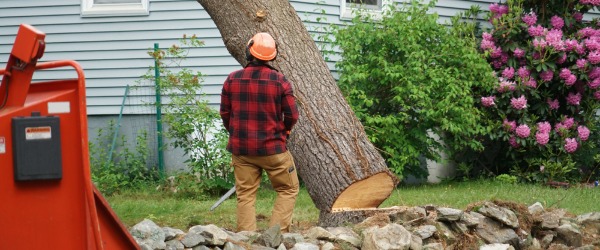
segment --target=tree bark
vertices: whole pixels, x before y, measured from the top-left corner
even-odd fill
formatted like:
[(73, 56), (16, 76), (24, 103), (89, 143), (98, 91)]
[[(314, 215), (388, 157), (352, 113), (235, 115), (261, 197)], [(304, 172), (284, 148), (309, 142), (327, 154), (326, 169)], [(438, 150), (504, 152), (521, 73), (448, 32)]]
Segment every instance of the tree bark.
[(327, 214), (349, 209), (372, 208), (378, 207), (391, 193), (398, 181), (394, 174), (390, 172), (378, 151), (369, 141), (362, 126), (344, 98), (314, 41), (290, 3), (285, 0), (197, 0), (207, 12), (215, 23), (229, 52), (241, 65), (245, 65), (245, 47), (249, 39), (257, 32), (268, 32), (273, 36), (277, 43), (279, 53), (272, 65), (285, 75), (293, 85), (300, 113), (300, 119), (293, 131), (288, 146), (295, 159), (299, 174), (317, 208), (323, 213)]

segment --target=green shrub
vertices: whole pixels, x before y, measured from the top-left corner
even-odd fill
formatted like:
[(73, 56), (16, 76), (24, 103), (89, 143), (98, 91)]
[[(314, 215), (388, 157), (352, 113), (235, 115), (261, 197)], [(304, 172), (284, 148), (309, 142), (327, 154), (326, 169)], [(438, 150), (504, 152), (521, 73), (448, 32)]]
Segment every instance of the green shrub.
[[(173, 140), (172, 145), (183, 150), (187, 158), (186, 162), (189, 167), (189, 173), (180, 173), (178, 185), (190, 192), (201, 192), (216, 193), (230, 188), (233, 184), (232, 168), (230, 164), (230, 154), (226, 149), (228, 134), (220, 122), (220, 117), (218, 111), (210, 107), (202, 91), (202, 76), (200, 72), (195, 72), (180, 65), (186, 59), (190, 49), (202, 46), (203, 42), (194, 37), (184, 37), (179, 45), (174, 45), (169, 48), (148, 52), (157, 61), (161, 76), (159, 81), (162, 94), (170, 102), (163, 104), (163, 121), (168, 125), (165, 135)], [(147, 74), (142, 77), (146, 80), (154, 82), (154, 67), (151, 67)], [(198, 178), (190, 178), (190, 174)], [(193, 189), (191, 185), (198, 185)]]
[(593, 8), (590, 1), (552, 1), (510, 0), (503, 3), (490, 5), (489, 19), (493, 27), (484, 33), (478, 47), (495, 70), (498, 77), (494, 88), (480, 92), (481, 105), (487, 116), (490, 125), (494, 127), (489, 136), (489, 145), (497, 145), (499, 150), (487, 153), (496, 155), (490, 166), (498, 174), (509, 172), (524, 181), (538, 182), (555, 181), (585, 181), (600, 176), (598, 162), (600, 137), (598, 131), (600, 120), (597, 114), (600, 107), (600, 49), (599, 36), (595, 29), (598, 25), (598, 20), (585, 21), (582, 16)]
[(159, 175), (155, 167), (148, 167), (147, 132), (143, 130), (138, 132), (136, 136), (136, 142), (134, 151), (130, 148), (129, 144), (124, 136), (118, 137), (117, 144), (109, 160), (109, 156), (113, 138), (116, 128), (114, 120), (110, 120), (106, 129), (100, 128), (97, 132), (97, 136), (94, 142), (89, 142), (90, 161), (92, 176), (92, 180), (98, 189), (105, 195), (110, 195), (123, 189), (134, 188), (144, 185), (153, 184), (158, 181)]
[[(410, 174), (420, 177), (427, 177), (427, 171), (421, 167), (421, 157), (438, 161), (442, 152), (454, 157), (465, 149), (482, 150), (483, 146), (477, 138), (489, 131), (480, 121), (482, 111), (477, 108), (473, 88), (490, 88), (495, 80), (490, 67), (475, 48), (476, 42), (474, 35), (476, 28), (475, 22), (469, 21), (473, 16), (454, 17), (451, 29), (439, 23), (437, 14), (429, 14), (428, 10), (435, 5), (435, 0), (424, 6), (416, 0), (409, 5), (399, 6), (384, 12), (381, 19), (373, 19), (366, 15), (359, 15), (347, 26), (334, 31), (335, 38), (333, 45), (340, 48), (342, 59), (335, 65), (341, 75), (338, 84), (358, 117), (363, 124), (370, 139), (382, 152), (391, 170), (400, 176)], [(475, 15), (478, 10), (474, 8), (471, 13)]]

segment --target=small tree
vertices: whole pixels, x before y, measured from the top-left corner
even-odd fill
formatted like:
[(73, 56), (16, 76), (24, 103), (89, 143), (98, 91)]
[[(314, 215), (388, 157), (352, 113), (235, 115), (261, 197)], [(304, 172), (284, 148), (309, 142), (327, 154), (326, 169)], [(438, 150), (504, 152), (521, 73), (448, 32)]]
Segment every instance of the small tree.
[(487, 132), (480, 120), (482, 112), (476, 106), (473, 89), (491, 87), (495, 80), (490, 67), (475, 49), (476, 41), (474, 35), (475, 21), (461, 22), (467, 18), (474, 18), (478, 11), (475, 7), (469, 14), (453, 18), (452, 29), (440, 24), (437, 14), (429, 14), (428, 10), (435, 5), (435, 0), (424, 6), (413, 0), (411, 4), (386, 11), (380, 20), (371, 19), (368, 15), (358, 15), (348, 27), (336, 30), (334, 44), (342, 50), (342, 59), (335, 65), (340, 73), (339, 85), (364, 126), (371, 141), (383, 152), (389, 167), (398, 175), (411, 174), (420, 177), (427, 177), (427, 171), (421, 167), (421, 157), (440, 161), (440, 151), (452, 156), (466, 148), (477, 150), (483, 149), (478, 137)]
[(490, 117), (490, 122), (496, 127), (490, 135), (491, 142), (502, 144), (508, 154), (502, 154), (496, 164), (498, 172), (511, 172), (527, 181), (560, 181), (587, 178), (598, 175), (598, 133), (594, 133), (598, 128), (598, 121), (597, 111), (599, 107), (600, 91), (600, 33), (594, 28), (598, 26), (596, 20), (589, 22), (583, 20), (584, 14), (597, 5), (597, 1), (582, 0), (552, 1), (510, 0), (504, 3), (490, 5), (489, 19), (493, 26), (490, 31), (484, 33), (479, 47), (495, 70), (498, 78), (495, 88), (483, 93), (481, 99), (481, 105)]
[[(169, 126), (164, 134), (173, 140), (172, 145), (182, 149), (188, 158), (185, 162), (189, 165), (191, 174), (195, 175), (198, 182), (198, 187), (188, 187), (202, 191), (217, 192), (221, 189), (228, 189), (233, 185), (232, 172), (229, 162), (229, 153), (225, 150), (227, 141), (227, 134), (220, 122), (220, 117), (217, 110), (210, 107), (202, 92), (202, 76), (200, 72), (195, 72), (181, 66), (182, 61), (186, 59), (190, 48), (202, 46), (203, 42), (197, 39), (195, 35), (181, 39), (181, 46), (174, 45), (165, 50), (148, 52), (158, 63), (161, 76), (159, 82), (162, 94), (167, 97), (168, 102), (163, 105), (163, 121)], [(143, 78), (154, 82), (154, 67), (151, 67), (147, 74)], [(189, 180), (188, 176), (179, 176), (183, 179)]]

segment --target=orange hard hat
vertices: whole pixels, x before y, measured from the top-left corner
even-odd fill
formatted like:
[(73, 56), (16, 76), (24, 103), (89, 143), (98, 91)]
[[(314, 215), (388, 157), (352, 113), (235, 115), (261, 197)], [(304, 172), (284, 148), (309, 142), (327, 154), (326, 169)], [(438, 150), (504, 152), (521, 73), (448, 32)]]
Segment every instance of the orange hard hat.
[(269, 61), (274, 59), (277, 54), (277, 50), (275, 41), (271, 35), (267, 33), (261, 32), (263, 33), (258, 33), (252, 37), (252, 38), (248, 43), (249, 51), (251, 55), (258, 59), (265, 61)]

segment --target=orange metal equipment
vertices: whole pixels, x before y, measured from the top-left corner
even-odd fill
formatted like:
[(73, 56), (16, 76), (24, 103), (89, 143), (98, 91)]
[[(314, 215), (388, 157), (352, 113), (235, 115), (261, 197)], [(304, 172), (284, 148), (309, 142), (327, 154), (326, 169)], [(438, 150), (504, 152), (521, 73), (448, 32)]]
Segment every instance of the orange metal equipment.
[[(68, 250), (139, 249), (139, 247), (105, 200), (92, 184), (89, 161), (85, 85), (84, 72), (76, 61), (56, 61), (37, 64), (37, 60), (42, 57), (45, 47), (45, 34), (26, 24), (21, 24), (5, 70), (0, 70), (3, 76), (0, 89), (0, 249), (64, 249)], [(72, 67), (77, 73), (78, 79), (57, 80), (31, 84), (33, 73), (37, 70), (51, 69), (61, 67)]]

